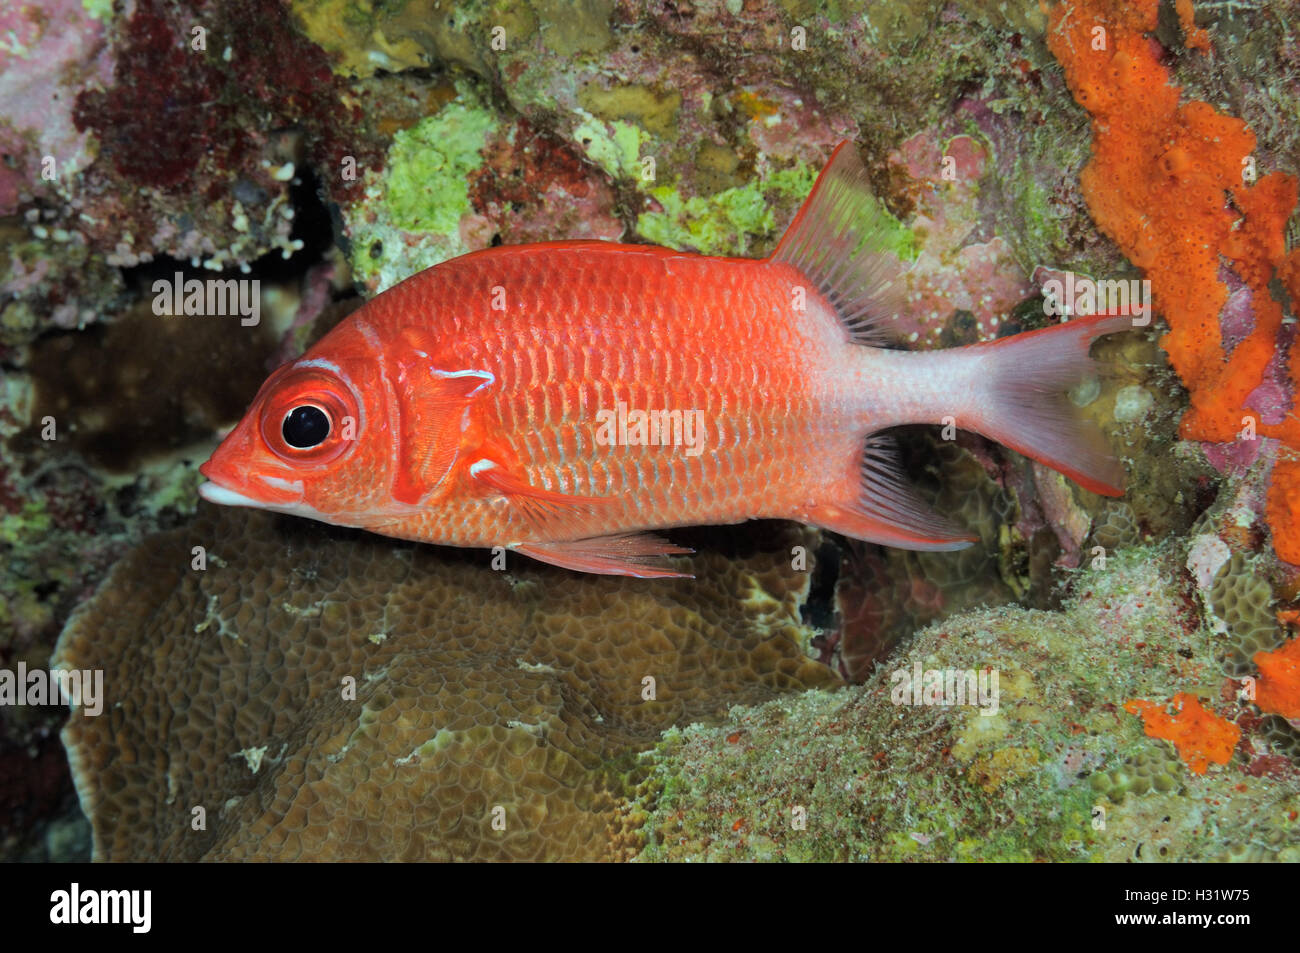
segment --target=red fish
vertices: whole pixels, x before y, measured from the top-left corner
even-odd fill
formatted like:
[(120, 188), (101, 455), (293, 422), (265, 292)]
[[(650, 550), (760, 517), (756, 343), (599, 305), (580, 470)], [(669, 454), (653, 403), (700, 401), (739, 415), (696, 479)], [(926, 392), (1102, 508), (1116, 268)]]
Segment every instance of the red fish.
[(908, 352), (877, 347), (890, 316), (880, 285), (880, 217), (855, 150), (845, 142), (838, 149), (776, 250), (765, 260), (709, 257), (638, 245), (577, 241), (487, 249), (434, 266), (381, 293), (265, 382), (245, 416), (204, 465), (201, 496), (214, 503), (258, 507), (436, 544), (507, 548), (572, 570), (649, 577), (683, 575), (658, 557), (684, 552), (645, 530), (769, 518), (796, 519), (863, 540), (912, 549), (952, 550), (975, 538), (926, 507), (904, 483), (882, 431), (904, 424), (956, 423), (1055, 468), (1094, 492), (1119, 496), (1123, 473), (1098, 432), (1075, 418), (1064, 392), (1090, 370), (1089, 345), (1096, 337), (1131, 327), (1128, 317), (1090, 317), (992, 342), (942, 351)]

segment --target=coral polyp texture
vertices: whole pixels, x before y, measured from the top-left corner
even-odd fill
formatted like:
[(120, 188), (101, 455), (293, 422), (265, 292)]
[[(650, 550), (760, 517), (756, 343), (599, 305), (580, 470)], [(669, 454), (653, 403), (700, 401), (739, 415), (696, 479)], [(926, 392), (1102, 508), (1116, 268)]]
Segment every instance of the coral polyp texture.
[[(1300, 860), (1300, 771), (1280, 748), (1286, 739), (1239, 698), (1222, 698), (1213, 655), (1214, 636), (1185, 599), (1171, 546), (1135, 547), (1079, 577), (1075, 596), (1057, 613), (1010, 607), (966, 612), (928, 626), (860, 685), (837, 693), (813, 692), (732, 710), (723, 723), (670, 732), (652, 755), (654, 770), (638, 791), (647, 843), (642, 859), (1058, 861)], [(947, 690), (898, 692), (898, 686), (917, 672), (998, 673), (998, 705), (954, 704)], [(1151, 732), (1122, 706), (1127, 697), (1167, 698), (1190, 683), (1203, 694), (1179, 699), (1197, 717), (1168, 716), (1181, 730)], [(1184, 748), (1205, 754), (1205, 763), (1179, 760)]]
[[(559, 572), (520, 563), (500, 573), (445, 553), (254, 513), (209, 510), (186, 528), (153, 538), (116, 566), (99, 594), (73, 617), (56, 650), (59, 665), (105, 670), (105, 714), (95, 719), (75, 711), (63, 732), (79, 794), (93, 826), (96, 858), (107, 860), (618, 859), (633, 855), (640, 843), (625, 797), (641, 769), (636, 756), (672, 724), (716, 717), (730, 704), (758, 702), (783, 691), (837, 685), (838, 678), (803, 652), (810, 635), (798, 618), (810, 575), (790, 569), (787, 546), (730, 562), (717, 555), (692, 561), (697, 578), (650, 590), (634, 581), (576, 577), (555, 585)], [(194, 546), (206, 546), (206, 569), (194, 569)]]
[(1274, 600), (1272, 587), (1241, 554), (1234, 554), (1219, 570), (1210, 593), (1211, 604), (1214, 612), (1227, 628), (1226, 644), (1221, 651), (1221, 663), (1224, 673), (1232, 677), (1242, 677), (1252, 671), (1257, 653), (1277, 648), (1285, 635), (1273, 612)]

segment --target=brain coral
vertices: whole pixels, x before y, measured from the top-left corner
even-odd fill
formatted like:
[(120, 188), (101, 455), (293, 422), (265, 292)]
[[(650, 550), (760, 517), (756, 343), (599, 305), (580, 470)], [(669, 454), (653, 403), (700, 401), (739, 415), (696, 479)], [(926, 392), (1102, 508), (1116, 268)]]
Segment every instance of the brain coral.
[(1269, 582), (1246, 557), (1238, 553), (1222, 566), (1216, 575), (1211, 592), (1211, 603), (1217, 616), (1225, 622), (1228, 632), (1227, 643), (1221, 651), (1220, 662), (1224, 673), (1234, 678), (1249, 674), (1254, 670), (1253, 660), (1256, 654), (1274, 649), (1282, 642), (1283, 634), (1272, 611), (1273, 593)]
[[(522, 562), (494, 573), (469, 556), (257, 513), (203, 508), (193, 525), (151, 538), (116, 567), (95, 598), (71, 619), (56, 648), (59, 665), (105, 669), (105, 712), (95, 719), (74, 711), (63, 733), (82, 805), (92, 821), (96, 859), (618, 859), (640, 846), (623, 794), (639, 777), (637, 755), (673, 723), (716, 716), (732, 704), (760, 702), (785, 689), (836, 685), (835, 675), (803, 654), (809, 632), (798, 619), (810, 574), (790, 569), (789, 544), (810, 541), (798, 534), (731, 561), (710, 553), (692, 559), (697, 579), (657, 582), (569, 574)], [(194, 570), (192, 546), (206, 546), (206, 570)]]

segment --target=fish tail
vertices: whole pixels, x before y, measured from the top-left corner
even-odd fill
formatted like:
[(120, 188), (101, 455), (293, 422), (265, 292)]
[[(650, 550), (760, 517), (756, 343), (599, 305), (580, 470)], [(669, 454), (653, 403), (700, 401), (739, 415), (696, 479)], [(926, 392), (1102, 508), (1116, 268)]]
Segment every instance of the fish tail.
[[(796, 515), (802, 519), (855, 538), (916, 550), (953, 550), (968, 546), (976, 537), (934, 511), (908, 486), (887, 428), (908, 423), (950, 423), (976, 431), (1069, 476), (1092, 492), (1120, 496), (1124, 472), (1097, 428), (1081, 419), (1065, 392), (1093, 369), (1088, 348), (1095, 338), (1132, 327), (1132, 317), (1107, 315), (1076, 319), (1065, 324), (996, 341), (942, 352), (890, 352), (889, 365), (897, 370), (890, 383), (896, 388), (891, 406), (873, 405), (866, 424), (872, 430), (845, 433), (842, 448), (831, 453), (832, 479), (822, 485), (827, 497)], [(769, 261), (809, 281), (832, 307), (849, 338), (874, 370), (863, 375), (879, 386), (883, 364), (872, 346), (887, 343), (893, 317), (902, 306), (902, 268), (898, 255), (898, 225), (870, 192), (868, 177), (851, 142), (839, 146)]]
[(1094, 493), (1110, 496), (1123, 495), (1124, 466), (1112, 454), (1100, 429), (1082, 418), (1067, 396), (1067, 390), (1095, 369), (1088, 350), (1095, 338), (1132, 328), (1131, 316), (1102, 315), (1076, 318), (1063, 324), (961, 349), (979, 362), (976, 369), (976, 405), (972, 410), (975, 431), (1060, 472)]

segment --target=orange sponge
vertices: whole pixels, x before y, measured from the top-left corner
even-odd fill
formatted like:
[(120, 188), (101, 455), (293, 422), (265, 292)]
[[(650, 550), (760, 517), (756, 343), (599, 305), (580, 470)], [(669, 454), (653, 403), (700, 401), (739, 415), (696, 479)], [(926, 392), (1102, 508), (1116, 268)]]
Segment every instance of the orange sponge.
[[(1256, 432), (1300, 450), (1300, 421), (1294, 413), (1278, 424), (1263, 424), (1245, 404), (1277, 351), (1283, 314), (1267, 287), (1276, 273), (1292, 293), (1300, 289), (1300, 253), (1285, 251), (1285, 224), (1298, 200), (1294, 177), (1276, 172), (1255, 179), (1255, 136), (1240, 119), (1221, 114), (1206, 102), (1180, 102), (1182, 89), (1172, 85), (1158, 45), (1148, 34), (1157, 28), (1158, 0), (1076, 0), (1053, 8), (1048, 41), (1078, 102), (1092, 114), (1093, 155), (1081, 175), (1081, 188), (1096, 223), (1151, 280), (1154, 308), (1163, 314), (1171, 330), (1160, 342), (1190, 393), (1190, 408), (1179, 426), (1184, 439), (1218, 442), (1235, 441), (1247, 415), (1256, 417)], [(1300, 497), (1293, 491), (1297, 478), (1279, 463), (1268, 510), (1278, 555), (1300, 564), (1300, 542), (1282, 537), (1300, 522)], [(1225, 348), (1218, 319), (1229, 291), (1218, 275), (1222, 258), (1251, 290), (1255, 328), (1230, 350)], [(1193, 25), (1191, 0), (1178, 0), (1177, 9), (1190, 46), (1206, 50), (1209, 38)], [(1300, 348), (1293, 348), (1288, 368), (1294, 381), (1300, 381)]]
[(1260, 672), (1256, 692), (1256, 705), (1263, 711), (1281, 716), (1288, 719), (1300, 719), (1300, 637), (1292, 639), (1276, 651), (1255, 653), (1254, 660)]
[[(1279, 557), (1289, 563), (1300, 565), (1300, 459), (1286, 458), (1275, 462), (1267, 498), (1267, 516), (1272, 529), (1274, 550)], [(1300, 348), (1295, 348), (1294, 353), (1300, 353)]]
[(1227, 764), (1240, 736), (1240, 729), (1234, 724), (1203, 708), (1195, 696), (1180, 692), (1173, 700), (1176, 711), (1173, 715), (1167, 713), (1164, 706), (1140, 699), (1131, 700), (1125, 704), (1125, 711), (1142, 716), (1147, 736), (1171, 741), (1182, 759), (1194, 774), (1205, 774), (1209, 763)]

